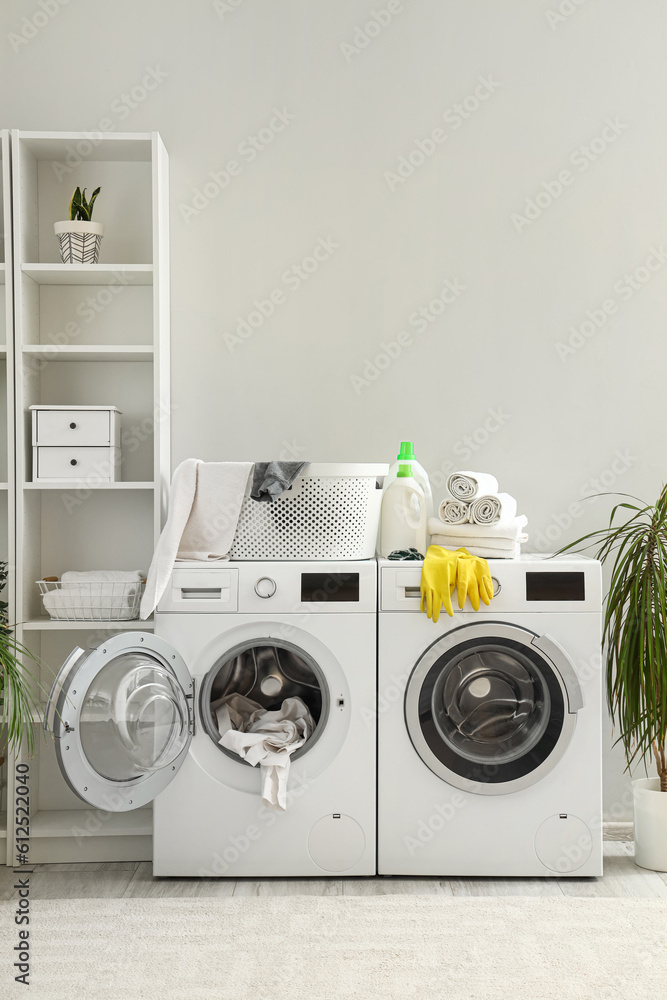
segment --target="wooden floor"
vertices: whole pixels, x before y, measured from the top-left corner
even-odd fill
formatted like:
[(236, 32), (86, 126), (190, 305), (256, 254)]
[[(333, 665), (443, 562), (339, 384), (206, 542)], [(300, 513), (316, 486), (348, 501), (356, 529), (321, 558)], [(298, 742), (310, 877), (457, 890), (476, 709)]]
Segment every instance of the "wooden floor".
[[(237, 896), (315, 895), (438, 894), (445, 896), (507, 896), (667, 898), (667, 874), (640, 869), (634, 864), (632, 841), (605, 841), (605, 876), (600, 879), (520, 879), (406, 878), (390, 877), (335, 879), (275, 879), (249, 880), (152, 878), (150, 863), (66, 864), (36, 865), (30, 880), (32, 899), (191, 897), (207, 898)], [(15, 898), (17, 891), (13, 888), (16, 878), (11, 869), (0, 868), (0, 900)]]

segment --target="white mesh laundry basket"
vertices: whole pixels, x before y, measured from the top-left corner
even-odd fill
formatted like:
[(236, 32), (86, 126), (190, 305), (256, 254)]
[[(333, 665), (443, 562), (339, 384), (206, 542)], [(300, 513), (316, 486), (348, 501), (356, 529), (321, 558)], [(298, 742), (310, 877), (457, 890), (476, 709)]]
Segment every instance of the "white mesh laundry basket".
[(51, 619), (66, 621), (124, 621), (138, 618), (145, 581), (129, 583), (125, 582), (79, 582), (75, 584), (67, 584), (50, 578), (37, 581), (45, 608)]
[(243, 502), (231, 552), (232, 560), (316, 560), (352, 560), (372, 558), (375, 554), (382, 496), (382, 480), (389, 470), (386, 464), (308, 464), (300, 477), (285, 494), (272, 502), (257, 502), (247, 496)]

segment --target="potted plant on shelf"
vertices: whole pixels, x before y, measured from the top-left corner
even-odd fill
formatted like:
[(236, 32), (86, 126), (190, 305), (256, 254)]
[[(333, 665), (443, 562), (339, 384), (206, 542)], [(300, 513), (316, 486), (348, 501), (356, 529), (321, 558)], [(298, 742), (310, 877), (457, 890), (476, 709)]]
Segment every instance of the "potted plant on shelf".
[(95, 188), (89, 202), (86, 198), (86, 189), (81, 190), (77, 185), (71, 200), (69, 211), (70, 220), (54, 223), (54, 231), (58, 239), (63, 263), (98, 263), (101, 241), (105, 227), (101, 224), (92, 222), (93, 207), (101, 188)]
[[(4, 763), (6, 750), (19, 750), (22, 745), (31, 757), (35, 748), (35, 724), (39, 723), (40, 709), (38, 700), (33, 693), (31, 681), (39, 691), (41, 687), (26, 665), (26, 661), (38, 662), (31, 652), (14, 638), (7, 621), (7, 603), (0, 600), (0, 764)], [(7, 577), (7, 564), (0, 561), (0, 591), (5, 588)]]
[(634, 764), (654, 758), (658, 776), (633, 780), (635, 860), (640, 867), (667, 872), (667, 767), (666, 748), (667, 726), (667, 489), (666, 485), (655, 504), (620, 502), (612, 510), (608, 527), (584, 536), (561, 551), (583, 545), (596, 547), (596, 556), (604, 563), (611, 563), (611, 579), (606, 600), (603, 641), (606, 646), (607, 689), (612, 718), (619, 728), (629, 771)]

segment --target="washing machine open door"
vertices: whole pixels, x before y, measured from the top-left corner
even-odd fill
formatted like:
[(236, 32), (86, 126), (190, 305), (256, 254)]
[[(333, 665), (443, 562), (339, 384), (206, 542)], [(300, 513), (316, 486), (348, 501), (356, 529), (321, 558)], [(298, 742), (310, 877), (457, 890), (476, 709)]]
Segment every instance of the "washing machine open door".
[(106, 811), (120, 812), (139, 808), (150, 802), (169, 783), (184, 761), (193, 734), (194, 716), (194, 685), (184, 660), (171, 644), (147, 632), (134, 631), (115, 635), (89, 650), (77, 648), (68, 657), (53, 685), (47, 706), (44, 727), (53, 734), (58, 763), (67, 783), (78, 796), (93, 806)]
[(577, 713), (583, 706), (582, 693), (573, 664), (561, 646), (548, 635), (540, 636), (522, 627), (496, 622), (487, 622), (459, 627), (435, 642), (416, 663), (406, 689), (405, 714), (409, 734), (416, 751), (431, 770), (453, 786), (480, 794), (500, 794), (533, 785), (555, 766), (569, 745), (576, 722)]

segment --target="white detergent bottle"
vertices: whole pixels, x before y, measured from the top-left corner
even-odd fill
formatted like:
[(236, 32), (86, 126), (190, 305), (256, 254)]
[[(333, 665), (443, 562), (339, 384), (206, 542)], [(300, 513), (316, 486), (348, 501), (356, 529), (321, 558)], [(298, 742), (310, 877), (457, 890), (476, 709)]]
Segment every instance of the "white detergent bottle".
[(424, 557), (426, 550), (426, 499), (423, 490), (413, 476), (410, 464), (400, 464), (395, 477), (387, 487), (382, 500), (380, 536), (380, 554), (385, 558), (395, 551), (414, 548)]
[(423, 489), (426, 505), (426, 516), (427, 520), (433, 516), (433, 497), (428, 473), (415, 458), (414, 446), (413, 442), (402, 441), (397, 460), (390, 468), (384, 480), (384, 488), (387, 489), (392, 482), (396, 480), (400, 465), (408, 465), (416, 482)]

